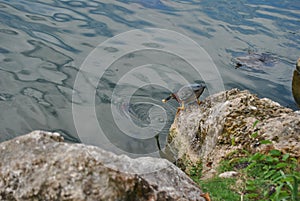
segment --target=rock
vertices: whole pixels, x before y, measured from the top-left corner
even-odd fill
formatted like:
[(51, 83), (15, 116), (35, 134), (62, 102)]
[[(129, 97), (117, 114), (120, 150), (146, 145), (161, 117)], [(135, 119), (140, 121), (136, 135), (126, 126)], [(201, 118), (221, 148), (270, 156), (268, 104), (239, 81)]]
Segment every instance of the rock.
[(298, 106), (299, 108), (300, 106), (300, 57), (297, 61), (296, 65), (296, 69), (294, 70), (292, 84), (292, 91), (294, 99)]
[(234, 171), (226, 171), (228, 172), (224, 172), (218, 175), (220, 178), (233, 178), (237, 176), (238, 176), (238, 172)]
[(234, 64), (236, 68), (245, 67), (252, 69), (258, 69), (266, 67), (273, 67), (278, 61), (278, 60), (275, 56), (270, 53), (258, 53), (251, 51), (249, 51), (243, 55), (232, 59), (232, 61)]
[(132, 159), (123, 155), (117, 155), (103, 150), (97, 147), (80, 144), (70, 144), (63, 142), (63, 138), (59, 134), (40, 131), (36, 131), (31, 133), (0, 144), (0, 200), (20, 200), (25, 201), (44, 200), (42, 201), (53, 200), (84, 201), (103, 200), (107, 201), (114, 200), (203, 200), (205, 199), (199, 196), (202, 192), (191, 179), (186, 176), (181, 170), (165, 159), (146, 157), (136, 159)]
[(258, 142), (265, 140), (271, 140), (273, 148), (289, 153), (295, 157), (300, 157), (300, 114), (282, 106), (279, 104), (267, 98), (260, 99), (248, 91), (241, 91), (236, 88), (231, 90), (212, 95), (205, 99), (200, 106), (196, 105), (191, 105), (187, 107), (185, 111), (181, 111), (175, 118), (174, 122), (171, 127), (166, 148), (172, 151), (179, 167), (189, 174), (189, 169), (202, 164), (204, 178), (212, 177), (216, 172), (216, 168), (221, 160), (230, 153), (236, 150), (247, 150), (251, 152), (262, 151), (270, 148), (269, 145), (263, 145)]

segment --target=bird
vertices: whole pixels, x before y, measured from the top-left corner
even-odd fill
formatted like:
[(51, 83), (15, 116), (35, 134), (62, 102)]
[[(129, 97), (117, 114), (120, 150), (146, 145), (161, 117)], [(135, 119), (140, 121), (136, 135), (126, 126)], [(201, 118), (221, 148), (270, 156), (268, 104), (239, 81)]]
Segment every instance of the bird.
[(199, 106), (201, 102), (199, 99), (199, 98), (204, 91), (204, 89), (207, 87), (203, 84), (193, 83), (195, 84), (191, 84), (185, 85), (182, 87), (176, 92), (170, 94), (167, 98), (163, 99), (162, 100), (163, 103), (165, 103), (171, 99), (175, 99), (180, 105), (180, 107), (178, 107), (176, 114), (180, 113), (178, 112), (185, 109), (185, 104), (190, 104), (188, 103), (197, 102)]

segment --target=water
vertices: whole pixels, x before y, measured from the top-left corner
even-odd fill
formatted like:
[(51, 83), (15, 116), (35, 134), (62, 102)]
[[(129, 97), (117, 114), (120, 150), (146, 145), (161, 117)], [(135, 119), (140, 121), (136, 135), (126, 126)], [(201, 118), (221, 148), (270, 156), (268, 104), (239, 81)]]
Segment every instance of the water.
[[(121, 0), (112, 2), (108, 1), (39, 1), (1, 0), (0, 5), (0, 15), (1, 19), (0, 30), (0, 85), (1, 89), (0, 94), (0, 142), (37, 129), (61, 132), (68, 141), (77, 142), (81, 141), (96, 145), (100, 140), (104, 146), (109, 142), (115, 146), (118, 153), (128, 152), (134, 155), (150, 154), (156, 151), (155, 135), (159, 134), (160, 141), (164, 146), (166, 135), (175, 115), (177, 103), (173, 101), (167, 104), (160, 103), (162, 99), (169, 95), (171, 89), (179, 88), (184, 82), (203, 82), (206, 77), (198, 77), (185, 59), (162, 50), (178, 41), (155, 39), (154, 42), (143, 44), (148, 48), (161, 48), (162, 51), (144, 50), (125, 55), (110, 65), (101, 78), (83, 70), (79, 70), (85, 60), (96, 47), (110, 38), (131, 30), (146, 28), (159, 28), (175, 31), (195, 41), (209, 53), (217, 67), (226, 89), (234, 88), (247, 89), (261, 97), (268, 97), (288, 107), (296, 109), (291, 90), (291, 82), (296, 60), (299, 56), (300, 1), (245, 1), (229, 2), (224, 0), (184, 1), (163, 1), (155, 0), (149, 1), (135, 0), (127, 1)], [(268, 54), (277, 61), (272, 65), (264, 65), (253, 68), (246, 67), (236, 68), (232, 62), (233, 58), (246, 55), (250, 51), (259, 54)], [(95, 98), (91, 100), (86, 99), (85, 89), (72, 91), (77, 78), (87, 80), (80, 85), (94, 90)], [(133, 86), (125, 80), (132, 80), (138, 83), (151, 83), (140, 87)], [(203, 94), (203, 98), (215, 91), (208, 81), (208, 90)], [(107, 47), (106, 52), (118, 52), (122, 44), (116, 48), (115, 46)], [(74, 104), (80, 112), (74, 119)], [(98, 135), (99, 125), (105, 136)], [(140, 73), (136, 67), (142, 68), (147, 74)], [(91, 110), (95, 110), (95, 116), (90, 115)], [(168, 87), (156, 83), (168, 83)], [(185, 78), (180, 82), (180, 76)]]

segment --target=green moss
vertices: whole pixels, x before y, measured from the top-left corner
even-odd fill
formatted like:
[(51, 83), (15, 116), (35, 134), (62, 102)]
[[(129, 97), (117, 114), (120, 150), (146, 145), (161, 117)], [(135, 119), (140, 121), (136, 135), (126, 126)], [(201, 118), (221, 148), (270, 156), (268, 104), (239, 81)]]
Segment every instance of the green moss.
[(202, 163), (200, 161), (198, 162), (194, 165), (188, 166), (187, 170), (185, 171), (189, 173), (187, 173), (190, 177), (195, 179), (198, 178), (200, 179), (202, 175)]
[(200, 159), (194, 163), (189, 159), (187, 154), (184, 154), (181, 158), (177, 160), (175, 165), (178, 167), (188, 175), (193, 175), (196, 173), (194, 172), (199, 172), (199, 177), (201, 177), (202, 167), (202, 161)]
[(177, 134), (176, 129), (171, 129), (167, 137), (167, 142), (170, 144), (173, 140), (174, 138)]

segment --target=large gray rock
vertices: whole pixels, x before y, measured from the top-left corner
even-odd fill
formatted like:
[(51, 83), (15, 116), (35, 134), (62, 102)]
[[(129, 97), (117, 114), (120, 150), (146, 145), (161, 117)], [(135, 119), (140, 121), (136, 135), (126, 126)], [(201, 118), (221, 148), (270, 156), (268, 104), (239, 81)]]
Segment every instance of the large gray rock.
[[(171, 128), (168, 138), (167, 151), (171, 150), (179, 166), (188, 173), (190, 168), (202, 164), (203, 170), (203, 175), (205, 178), (213, 176), (216, 168), (221, 160), (231, 152), (235, 150), (262, 151), (272, 148), (278, 149), (295, 157), (300, 158), (300, 113), (284, 107), (273, 101), (266, 98), (260, 99), (247, 91), (241, 91), (237, 89), (227, 91), (212, 95), (205, 99), (200, 106), (196, 105), (191, 105), (177, 115)], [(270, 140), (273, 145), (266, 145), (259, 143), (263, 140)]]
[(165, 159), (161, 159), (148, 157), (133, 159), (123, 155), (119, 156), (96, 147), (79, 144), (72, 144), (64, 143), (62, 138), (59, 134), (40, 131), (36, 131), (31, 133), (0, 144), (0, 200), (16, 200), (29, 201), (39, 200), (43, 201), (52, 200), (84, 201), (101, 200), (182, 200), (205, 200), (199, 195), (202, 193), (192, 180), (187, 177), (181, 170)]
[(294, 99), (298, 105), (299, 109), (300, 107), (300, 57), (297, 61), (296, 66), (296, 68), (293, 73), (292, 86), (292, 92)]

